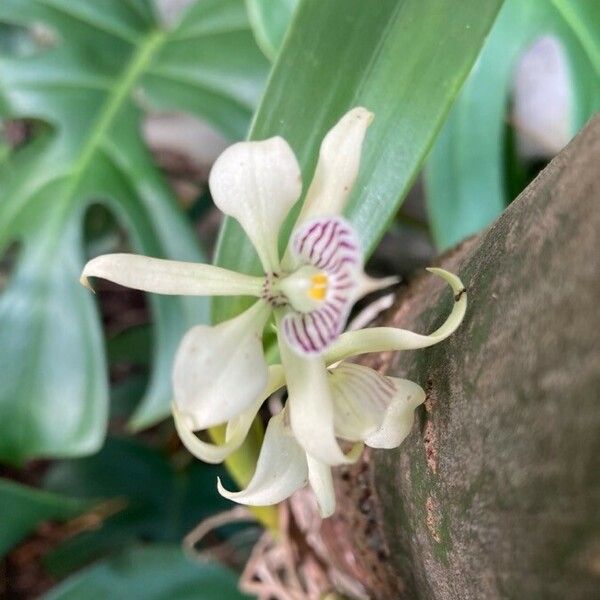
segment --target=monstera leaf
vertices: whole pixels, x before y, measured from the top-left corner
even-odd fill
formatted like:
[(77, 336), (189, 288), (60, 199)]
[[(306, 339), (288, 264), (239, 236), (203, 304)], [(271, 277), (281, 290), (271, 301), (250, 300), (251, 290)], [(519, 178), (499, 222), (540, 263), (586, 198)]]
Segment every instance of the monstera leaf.
[(221, 469), (194, 461), (183, 466), (165, 453), (130, 438), (119, 438), (109, 436), (100, 452), (93, 456), (54, 463), (44, 476), (44, 486), (49, 492), (77, 498), (79, 502), (106, 502), (115, 505), (114, 514), (104, 518), (97, 528), (87, 530), (64, 541), (46, 555), (45, 564), (54, 575), (62, 576), (86, 563), (136, 542), (161, 542), (178, 543), (197, 523), (227, 506), (225, 500), (219, 495), (215, 484), (217, 477), (224, 475)]
[[(0, 22), (21, 25), (43, 23), (54, 39), (52, 48), (27, 57), (0, 56), (0, 115), (6, 118), (27, 118), (45, 121), (51, 130), (5, 161), (0, 170), (0, 252), (12, 245), (18, 257), (0, 298), (0, 362), (3, 371), (0, 387), (0, 459), (17, 463), (33, 456), (74, 456), (96, 451), (104, 438), (107, 409), (106, 369), (100, 325), (92, 296), (77, 283), (83, 260), (81, 219), (90, 203), (106, 203), (127, 230), (136, 252), (191, 261), (201, 259), (193, 236), (164, 181), (154, 167), (140, 136), (141, 106), (189, 111), (210, 121), (230, 137), (242, 136), (263, 81), (268, 64), (253, 41), (242, 0), (204, 0), (193, 4), (170, 29), (159, 22), (154, 5), (148, 0), (1, 0)], [(135, 427), (149, 425), (165, 415), (170, 397), (170, 362), (178, 340), (189, 324), (207, 320), (207, 306), (200, 300), (152, 296), (150, 300), (154, 316), (154, 371), (145, 399), (134, 416)]]
[(595, 0), (507, 0), (477, 63), (465, 85), (431, 154), (426, 167), (427, 198), (433, 236), (439, 247), (445, 248), (478, 231), (495, 219), (510, 200), (506, 185), (504, 135), (513, 75), (519, 58), (530, 45), (542, 37), (550, 36), (560, 43), (566, 57), (571, 83), (569, 126), (571, 134), (576, 133), (600, 106), (600, 3)]
[(147, 600), (243, 600), (248, 597), (238, 591), (236, 575), (224, 567), (207, 561), (195, 563), (185, 556), (181, 548), (176, 546), (162, 544), (127, 548), (118, 555), (107, 560), (96, 563), (67, 579), (45, 595), (43, 600), (77, 600), (83, 598), (98, 600), (109, 598), (143, 598)]
[(87, 509), (91, 507), (91, 503), (28, 487), (9, 480), (0, 478), (0, 558), (12, 547), (33, 531), (39, 523), (48, 520), (64, 520), (76, 517)]

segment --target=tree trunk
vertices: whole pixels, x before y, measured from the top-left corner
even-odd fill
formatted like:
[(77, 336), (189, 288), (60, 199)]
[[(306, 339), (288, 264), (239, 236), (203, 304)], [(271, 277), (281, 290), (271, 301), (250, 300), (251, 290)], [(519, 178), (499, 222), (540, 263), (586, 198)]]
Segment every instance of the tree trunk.
[[(459, 273), (469, 292), (466, 320), (450, 339), (430, 349), (375, 357), (369, 363), (391, 374), (419, 382), (427, 391), (427, 402), (420, 408), (412, 434), (397, 451), (370, 451), (359, 465), (337, 472), (338, 514), (323, 523), (320, 536), (336, 565), (362, 583), (370, 598), (401, 599), (600, 599), (600, 123), (599, 116), (522, 193), (490, 229), (441, 258), (440, 266)], [(425, 274), (406, 288), (386, 319), (388, 324), (421, 332), (432, 331), (444, 320), (451, 307), (450, 295), (437, 278)]]

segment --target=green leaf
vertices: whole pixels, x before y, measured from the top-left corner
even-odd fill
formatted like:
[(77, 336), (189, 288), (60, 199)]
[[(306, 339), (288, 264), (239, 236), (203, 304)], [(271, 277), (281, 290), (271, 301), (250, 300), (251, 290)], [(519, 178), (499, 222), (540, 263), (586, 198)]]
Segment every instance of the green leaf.
[[(357, 229), (366, 252), (370, 253), (382, 235), (413, 181), (432, 142), (473, 63), (501, 4), (501, 0), (449, 2), (445, 0), (382, 0), (375, 2), (360, 0), (329, 0), (325, 2), (302, 0), (299, 5), (274, 68), (250, 134), (253, 140), (281, 134), (291, 145), (300, 161), (306, 190), (315, 165), (320, 143), (327, 130), (352, 106), (363, 105), (375, 113), (375, 119), (367, 136), (359, 177), (346, 214)], [(258, 272), (256, 256), (237, 223), (228, 218), (223, 227), (217, 257), (218, 264), (244, 272)], [(244, 301), (216, 299), (214, 315), (217, 321), (239, 312), (245, 306)], [(289, 226), (282, 235), (282, 242), (289, 236)]]
[(45, 487), (54, 492), (97, 501), (115, 501), (123, 507), (102, 523), (101, 527), (81, 534), (64, 542), (47, 557), (47, 564), (52, 571), (60, 575), (127, 544), (144, 541), (179, 542), (199, 521), (223, 509), (226, 503), (216, 490), (217, 475), (224, 476), (220, 469), (193, 461), (184, 468), (177, 468), (169, 458), (159, 451), (131, 439), (108, 438), (102, 450), (92, 457), (66, 461), (52, 466), (45, 479)]
[(109, 598), (126, 598), (130, 600), (239, 600), (247, 597), (238, 592), (236, 576), (222, 566), (212, 563), (194, 563), (187, 559), (179, 547), (166, 545), (131, 548), (108, 560), (98, 563), (71, 577), (45, 595), (44, 600), (105, 600)]
[(510, 200), (505, 180), (504, 157), (505, 125), (513, 74), (519, 57), (535, 40), (547, 35), (554, 37), (562, 46), (568, 63), (572, 86), (571, 134), (575, 134), (600, 105), (600, 4), (594, 0), (507, 0), (477, 63), (465, 85), (431, 154), (426, 167), (427, 198), (433, 235), (438, 247), (445, 248), (480, 230), (496, 218)]
[(269, 60), (274, 61), (276, 58), (298, 0), (246, 0), (249, 19), (257, 42), (259, 46)]
[[(49, 124), (53, 130), (5, 162), (0, 172), (0, 255), (11, 243), (18, 242), (18, 258), (0, 301), (0, 364), (4, 365), (0, 393), (0, 460), (18, 463), (35, 456), (74, 456), (93, 452), (101, 446), (105, 431), (107, 410), (106, 371), (101, 329), (91, 294), (77, 283), (84, 260), (82, 249), (82, 218), (90, 203), (107, 204), (129, 233), (135, 252), (196, 262), (202, 259), (194, 236), (163, 178), (156, 169), (140, 135), (141, 104), (161, 109), (189, 111), (211, 122), (233, 138), (243, 133), (269, 66), (251, 36), (243, 0), (204, 0), (193, 4), (170, 31), (157, 22), (153, 5), (149, 0), (1, 0), (0, 21), (21, 25), (44, 23), (58, 38), (54, 47), (27, 57), (0, 56), (0, 117), (39, 119)], [(133, 418), (133, 426), (139, 428), (156, 422), (169, 411), (171, 358), (183, 333), (192, 323), (207, 321), (206, 299), (153, 297), (149, 300), (154, 314), (154, 369), (146, 396)]]
[(29, 534), (33, 532), (39, 523), (50, 520), (66, 520), (77, 516), (91, 505), (86, 502), (65, 497), (52, 493), (32, 488), (4, 479), (0, 479), (0, 556), (2, 556), (16, 544)]

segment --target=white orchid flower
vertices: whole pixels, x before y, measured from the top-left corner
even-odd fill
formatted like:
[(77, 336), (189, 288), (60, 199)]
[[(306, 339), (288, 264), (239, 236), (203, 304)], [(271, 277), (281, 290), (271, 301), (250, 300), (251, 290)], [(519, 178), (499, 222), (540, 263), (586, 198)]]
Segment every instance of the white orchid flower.
[[(339, 412), (361, 402), (359, 394), (351, 406), (340, 399), (340, 384), (326, 366), (352, 355), (378, 348), (377, 341), (407, 341), (382, 332), (379, 337), (355, 338), (360, 332), (341, 334), (353, 303), (362, 295), (395, 282), (395, 278), (376, 281), (364, 275), (360, 243), (351, 225), (341, 216), (358, 172), (362, 144), (373, 115), (361, 107), (350, 110), (325, 137), (312, 183), (282, 259), (278, 251), (279, 230), (301, 193), (301, 172), (289, 144), (279, 136), (260, 142), (240, 142), (229, 147), (215, 162), (208, 181), (216, 206), (239, 222), (253, 244), (262, 264), (264, 274), (258, 278), (214, 266), (164, 260), (125, 254), (102, 255), (86, 263), (80, 280), (87, 286), (89, 277), (100, 277), (136, 289), (162, 294), (254, 296), (257, 301), (241, 315), (213, 327), (198, 325), (185, 334), (176, 356), (173, 371), (173, 413), (178, 433), (189, 451), (207, 462), (221, 462), (241, 445), (265, 397), (286, 383), (289, 392), (285, 413), (270, 422), (255, 476), (245, 494), (252, 495), (253, 503), (272, 504), (290, 493), (299, 475), (306, 472), (315, 490), (328, 486), (328, 466), (355, 461), (357, 449), (345, 454), (336, 440), (354, 430), (353, 436), (368, 443), (385, 422), (374, 416), (373, 403), (365, 396), (371, 425), (355, 431)], [(271, 313), (275, 317), (282, 365), (268, 368), (262, 348), (262, 332)], [(194, 433), (226, 422), (225, 444), (218, 445), (203, 442)], [(407, 333), (409, 342), (429, 345), (434, 338)], [(288, 457), (285, 465), (272, 464), (273, 453)], [(275, 481), (275, 492), (264, 485)]]

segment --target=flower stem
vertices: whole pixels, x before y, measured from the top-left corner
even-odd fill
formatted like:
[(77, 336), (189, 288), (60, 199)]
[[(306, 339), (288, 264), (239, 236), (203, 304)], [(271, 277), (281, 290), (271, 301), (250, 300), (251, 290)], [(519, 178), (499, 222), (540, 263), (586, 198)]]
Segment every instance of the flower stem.
[[(224, 461), (225, 467), (235, 482), (241, 489), (247, 486), (254, 474), (264, 434), (264, 426), (260, 419), (256, 418), (242, 446)], [(277, 506), (266, 506), (264, 507), (248, 507), (260, 523), (271, 532), (277, 534), (279, 526)], [(215, 443), (222, 445), (225, 441), (225, 426), (217, 426), (209, 429), (210, 436)]]

